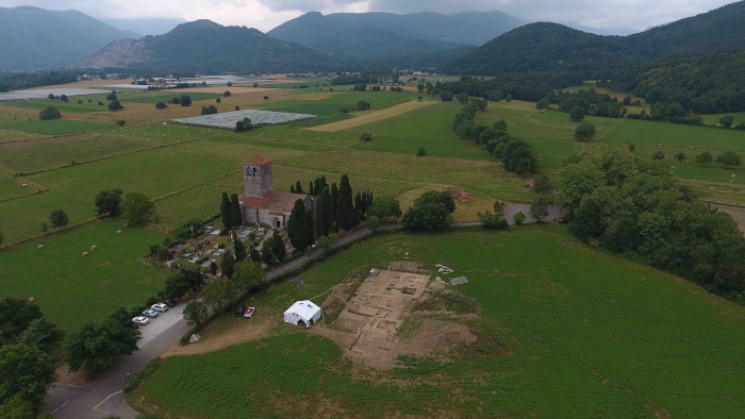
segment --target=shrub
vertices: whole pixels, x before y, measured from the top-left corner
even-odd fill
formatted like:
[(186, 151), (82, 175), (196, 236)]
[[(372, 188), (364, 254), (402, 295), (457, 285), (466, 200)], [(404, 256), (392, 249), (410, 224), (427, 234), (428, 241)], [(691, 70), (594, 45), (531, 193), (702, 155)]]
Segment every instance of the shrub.
[(369, 103), (365, 101), (360, 101), (359, 103), (358, 101), (357, 108), (358, 110), (362, 111), (370, 109), (371, 106), (370, 103)]
[(372, 139), (372, 134), (367, 133), (363, 133), (360, 137), (360, 141), (367, 142), (371, 141)]
[(186, 106), (190, 106), (192, 102), (190, 96), (186, 95), (180, 97), (180, 105), (186, 107)]
[(657, 160), (662, 160), (666, 157), (665, 156), (664, 152), (660, 151), (657, 151), (652, 155), (652, 159)]
[(156, 109), (157, 109), (161, 110), (167, 108), (167, 105), (162, 101), (155, 104)]
[(419, 148), (416, 155), (419, 157), (426, 156), (426, 150), (423, 148)]
[(111, 111), (116, 111), (121, 110), (124, 108), (118, 100), (114, 100), (109, 103), (108, 108)]
[(43, 120), (49, 120), (60, 119), (62, 116), (59, 110), (58, 110), (54, 107), (47, 107), (39, 113), (39, 118)]
[(513, 221), (515, 225), (522, 225), (524, 222), (526, 218), (526, 217), (523, 212), (519, 211), (513, 217)]

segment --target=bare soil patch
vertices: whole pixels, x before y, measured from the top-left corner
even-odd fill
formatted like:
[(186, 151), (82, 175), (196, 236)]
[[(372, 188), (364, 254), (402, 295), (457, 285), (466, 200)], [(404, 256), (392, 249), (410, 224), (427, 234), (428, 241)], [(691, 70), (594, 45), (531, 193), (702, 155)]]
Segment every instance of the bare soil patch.
[(308, 128), (307, 130), (313, 131), (332, 132), (336, 132), (372, 123), (377, 122), (434, 104), (434, 101), (410, 101), (384, 109), (377, 111), (372, 111), (356, 114), (354, 118), (344, 120), (327, 124), (320, 125)]
[(252, 319), (236, 318), (236, 325), (222, 333), (209, 336), (198, 342), (182, 346), (177, 343), (161, 356), (166, 357), (178, 355), (189, 355), (202, 354), (212, 352), (237, 344), (258, 340), (268, 336), (270, 330), (278, 324), (276, 321), (269, 318), (261, 319)]

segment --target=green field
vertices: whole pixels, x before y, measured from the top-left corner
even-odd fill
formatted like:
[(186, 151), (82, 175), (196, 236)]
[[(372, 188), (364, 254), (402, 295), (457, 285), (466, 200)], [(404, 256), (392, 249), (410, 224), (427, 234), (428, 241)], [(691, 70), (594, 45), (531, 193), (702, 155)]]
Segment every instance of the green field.
[[(87, 225), (59, 235), (39, 240), (0, 252), (0, 266), (4, 267), (0, 280), (3, 297), (34, 298), (46, 317), (69, 331), (76, 331), (86, 322), (99, 320), (121, 306), (141, 305), (146, 299), (162, 289), (166, 273), (145, 265), (142, 258), (148, 252), (148, 244), (161, 242), (165, 235), (149, 229), (135, 228), (124, 229), (122, 236), (114, 233), (123, 226), (121, 222), (110, 221)], [(90, 255), (86, 257), (81, 256), (83, 251), (89, 251)], [(89, 250), (92, 245), (97, 245), (98, 249), (94, 251)], [(39, 244), (45, 245), (43, 250), (36, 249)]]
[(8, 199), (33, 193), (35, 192), (35, 188), (29, 185), (23, 187), (22, 182), (3, 172), (0, 172), (0, 201)]
[(4, 125), (4, 129), (13, 130), (24, 132), (51, 135), (64, 135), (81, 134), (110, 129), (111, 127), (105, 124), (71, 120), (60, 119), (56, 120), (42, 120), (21, 122)]
[(745, 358), (739, 349), (745, 342), (745, 309), (713, 296), (679, 278), (580, 245), (561, 227), (543, 226), (502, 233), (468, 232), (432, 236), (390, 235), (365, 242), (318, 265), (301, 275), (306, 284), (300, 287), (290, 282), (275, 286), (250, 303), (280, 319), (282, 309), (295, 300), (317, 296), (339, 282), (354, 268), (398, 260), (404, 252), (429, 265), (444, 263), (471, 281), (457, 290), (479, 302), (479, 319), (468, 324), (483, 331), (480, 336), (499, 336), (511, 349), (509, 356), (454, 355), (445, 363), (420, 359), (412, 365), (388, 372), (355, 368), (331, 341), (281, 323), (269, 338), (204, 355), (168, 357), (155, 374), (127, 399), (136, 408), (157, 406), (159, 416), (230, 417), (317, 416), (332, 413), (337, 416), (385, 416), (391, 413), (434, 417), (452, 414), (457, 416), (620, 417), (737, 417), (745, 407), (745, 385), (741, 376)]
[[(76, 113), (74, 114), (94, 112), (107, 111), (108, 102), (106, 99), (107, 94), (89, 96), (71, 97), (68, 102), (63, 102), (59, 100), (41, 99), (18, 101), (11, 101), (3, 102), (3, 104), (14, 107), (41, 110), (51, 106), (56, 108), (64, 115), (66, 113)], [(83, 103), (76, 103), (79, 99)], [(103, 105), (98, 105), (99, 101)]]
[[(171, 94), (165, 95), (160, 92), (156, 95), (133, 97), (126, 97), (122, 98), (122, 102), (139, 103), (150, 103), (154, 104), (159, 102), (170, 103), (173, 98), (179, 98), (182, 96), (189, 96), (193, 102), (204, 100), (219, 98), (223, 94), (198, 92), (196, 93), (191, 92), (179, 94), (178, 90)], [(229, 91), (229, 88), (225, 89)]]

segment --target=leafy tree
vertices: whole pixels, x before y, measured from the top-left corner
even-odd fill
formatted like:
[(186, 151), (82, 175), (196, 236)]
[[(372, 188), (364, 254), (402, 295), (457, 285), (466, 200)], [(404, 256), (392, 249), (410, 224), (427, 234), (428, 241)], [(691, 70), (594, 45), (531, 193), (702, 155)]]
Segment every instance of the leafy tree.
[(259, 262), (259, 264), (262, 260), (260, 252), (255, 248), (252, 248), (250, 252), (250, 259), (255, 262)]
[(201, 115), (208, 115), (217, 114), (218, 112), (217, 108), (213, 105), (208, 105), (207, 107), (203, 106), (201, 110)]
[(261, 258), (264, 263), (268, 266), (272, 266), (272, 265), (276, 264), (276, 258), (270, 244), (265, 241), (261, 251)]
[(449, 92), (441, 92), (439, 96), (443, 102), (449, 102), (453, 100), (453, 94)]
[(95, 200), (96, 213), (99, 218), (102, 218), (107, 216), (114, 217), (121, 215), (122, 190), (117, 189), (105, 190), (101, 191), (96, 195)]
[(695, 158), (695, 160), (697, 164), (705, 166), (711, 164), (713, 161), (713, 157), (710, 152), (705, 152), (698, 154)]
[(108, 108), (111, 111), (118, 111), (123, 109), (123, 107), (119, 101), (118, 100), (114, 100), (109, 103)]
[(270, 239), (270, 245), (275, 256), (280, 263), (284, 261), (286, 254), (286, 249), (284, 241), (279, 233), (275, 230), (274, 234)]
[(223, 94), (224, 97), (229, 97), (231, 96), (231, 92), (228, 90), (226, 90)]
[(727, 115), (722, 117), (719, 121), (720, 125), (721, 125), (725, 128), (729, 128), (733, 125), (734, 121), (734, 117), (730, 116), (731, 115)]
[(34, 407), (40, 407), (46, 397), (46, 391), (55, 382), (55, 367), (48, 355), (37, 348), (21, 344), (7, 345), (0, 348), (0, 404), (4, 404), (12, 401), (16, 398), (29, 403)]
[(378, 217), (380, 219), (396, 219), (401, 217), (402, 213), (399, 201), (391, 197), (377, 197), (368, 210), (369, 215)]
[(198, 218), (194, 218), (178, 225), (174, 230), (174, 236), (179, 240), (185, 240), (198, 237), (204, 232), (204, 224), (202, 220)]
[(457, 101), (462, 104), (464, 104), (468, 103), (469, 99), (468, 93), (462, 92), (457, 95)]
[(243, 216), (238, 196), (237, 194), (231, 194), (231, 214), (232, 226), (235, 227), (239, 226), (243, 224)]
[(232, 279), (236, 284), (237, 287), (244, 292), (247, 292), (260, 286), (266, 279), (266, 275), (260, 263), (252, 260), (245, 260), (236, 264), (234, 273)]
[(233, 228), (233, 219), (231, 213), (231, 202), (228, 196), (228, 192), (223, 192), (222, 197), (220, 208), (220, 212), (221, 216), (225, 229), (229, 230)]
[(107, 95), (106, 100), (107, 100), (111, 101), (118, 100), (118, 98), (116, 94), (116, 91), (112, 90), (110, 94)]
[(550, 103), (549, 99), (545, 98), (543, 98), (537, 102), (536, 107), (539, 110), (544, 110), (548, 108), (550, 104)]
[(540, 197), (531, 204), (530, 208), (530, 212), (531, 216), (537, 220), (538, 222), (542, 222), (544, 218), (549, 215), (548, 207), (548, 203), (546, 199), (542, 197)]
[(415, 200), (413, 205), (404, 215), (402, 219), (402, 223), (405, 230), (431, 232), (445, 230), (452, 224), (452, 218), (451, 214), (455, 211), (455, 203), (451, 195), (447, 192), (427, 191)]
[(514, 214), (513, 219), (514, 224), (519, 226), (523, 224), (526, 218), (523, 212), (522, 211), (518, 211), (518, 212)]
[(363, 133), (360, 137), (360, 141), (364, 142), (368, 142), (372, 140), (372, 134), (367, 133)]
[[(11, 419), (23, 419), (35, 417), (34, 412), (34, 406), (17, 395), (0, 403), (0, 417)], [(51, 414), (49, 414), (50, 418)]]
[(226, 305), (231, 304), (236, 297), (237, 291), (235, 283), (223, 277), (215, 279), (206, 286), (202, 292), (202, 298), (205, 304), (211, 307), (215, 312), (220, 313)]
[(501, 137), (501, 136), (506, 134), (507, 132), (508, 127), (507, 122), (501, 119), (500, 119), (493, 124), (493, 128), (495, 131), (497, 137)]
[(311, 245), (308, 235), (308, 224), (310, 223), (303, 199), (296, 200), (288, 221), (287, 231), (291, 244), (297, 251), (302, 252)]
[(134, 226), (143, 226), (149, 223), (153, 219), (155, 212), (155, 207), (153, 201), (144, 194), (136, 192), (130, 192), (125, 195), (121, 205), (123, 217), (127, 219), (130, 224)]
[(681, 152), (679, 152), (675, 154), (674, 158), (680, 162), (678, 163), (682, 163), (686, 156), (685, 153)]
[(379, 230), (380, 226), (380, 220), (377, 216), (371, 215), (365, 220), (365, 224), (368, 229), (374, 233)]
[(183, 312), (183, 317), (190, 325), (193, 324), (200, 327), (207, 318), (208, 314), (208, 306), (204, 303), (200, 301), (196, 300), (191, 300), (185, 305)]
[(574, 139), (581, 142), (587, 142), (591, 141), (594, 137), (596, 133), (596, 129), (594, 125), (585, 123), (578, 126), (575, 130), (574, 135)]
[(178, 299), (191, 290), (196, 290), (200, 288), (203, 282), (201, 273), (196, 269), (182, 269), (179, 273), (169, 276), (166, 282), (165, 289), (158, 295), (165, 299)]
[(370, 103), (369, 103), (365, 101), (359, 101), (357, 105), (357, 110), (363, 111), (365, 110), (369, 110), (371, 106)]
[(570, 120), (577, 122), (577, 121), (581, 121), (584, 119), (585, 113), (584, 109), (582, 107), (576, 106), (577, 107), (573, 107), (570, 111)]
[(181, 96), (180, 101), (179, 100), (180, 105), (186, 107), (191, 105), (192, 101), (190, 97), (191, 96), (185, 95), (183, 96)]
[(49, 218), (50, 223), (53, 228), (57, 228), (65, 226), (69, 223), (69, 218), (66, 213), (62, 210), (54, 210), (50, 213)]
[(69, 335), (65, 343), (65, 357), (72, 371), (85, 371), (89, 373), (102, 372), (113, 366), (122, 355), (128, 355), (137, 350), (137, 342), (140, 332), (131, 327), (125, 327), (114, 319), (107, 319), (102, 325), (98, 327), (91, 323), (86, 324), (79, 332)]
[(20, 343), (30, 347), (35, 347), (43, 352), (48, 353), (58, 348), (64, 339), (65, 332), (48, 319), (42, 317), (32, 321), (24, 331), (19, 342)]
[(341, 176), (339, 191), (339, 195), (337, 203), (337, 223), (343, 230), (350, 230), (357, 225), (359, 221), (354, 210), (353, 203), (353, 193), (348, 176), (345, 174)]
[(54, 107), (48, 107), (39, 112), (39, 118), (42, 120), (49, 120), (60, 119), (62, 116), (59, 110), (58, 110)]
[(551, 192), (553, 188), (548, 177), (544, 174), (540, 174), (536, 176), (532, 190), (538, 193), (546, 193)]
[(422, 157), (426, 156), (426, 150), (423, 148), (419, 148), (416, 155), (418, 157)]
[(494, 152), (501, 158), (503, 166), (506, 170), (516, 172), (522, 175), (526, 175), (537, 171), (537, 158), (531, 145), (523, 141), (519, 140), (509, 139), (500, 150), (498, 146)]
[(235, 131), (237, 132), (241, 132), (251, 130), (253, 127), (251, 120), (247, 117), (243, 118), (243, 119), (236, 122), (236, 126)]
[(741, 165), (741, 159), (739, 155), (732, 151), (728, 151), (716, 157), (716, 162), (724, 165), (725, 167), (729, 168)]
[(161, 101), (155, 104), (156, 109), (161, 110), (167, 108), (167, 104)]
[(223, 278), (224, 277), (230, 278), (233, 275), (236, 262), (235, 256), (231, 250), (226, 250), (221, 260), (220, 266)]
[(0, 344), (3, 342), (15, 342), (22, 332), (28, 328), (31, 323), (35, 320), (43, 317), (41, 310), (37, 305), (30, 303), (26, 300), (18, 298), (7, 297), (0, 301)]
[[(217, 97), (215, 100), (217, 104), (221, 103), (221, 98)], [(215, 113), (217, 113), (216, 111)]]

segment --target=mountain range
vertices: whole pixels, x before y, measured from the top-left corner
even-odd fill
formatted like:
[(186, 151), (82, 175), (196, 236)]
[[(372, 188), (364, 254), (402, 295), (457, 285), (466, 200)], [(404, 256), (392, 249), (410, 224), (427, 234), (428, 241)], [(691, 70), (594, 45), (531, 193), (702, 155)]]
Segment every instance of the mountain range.
[(77, 11), (50, 11), (38, 8), (37, 7), (0, 8), (0, 66), (0, 70), (31, 70), (39, 68), (51, 68), (70, 64), (74, 61), (85, 58), (96, 52), (113, 40), (130, 37), (140, 37), (136, 33), (120, 30)]
[(445, 71), (462, 74), (491, 75), (502, 73), (529, 71), (596, 70), (627, 67), (648, 63), (675, 56), (701, 56), (723, 50), (745, 47), (745, 1), (739, 1), (709, 12), (627, 36), (602, 36), (584, 32), (554, 23), (532, 23), (513, 30), (488, 42), (477, 49), (453, 60), (445, 65)]

